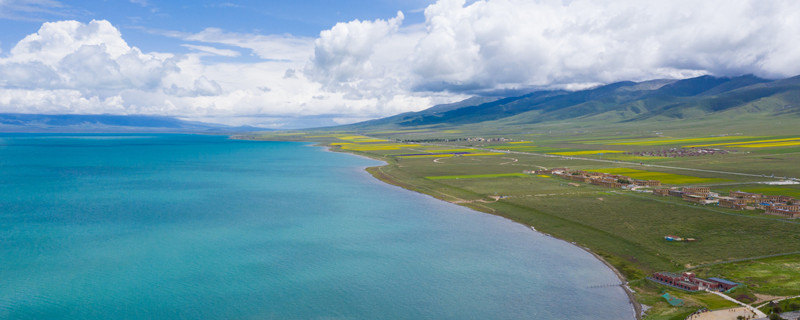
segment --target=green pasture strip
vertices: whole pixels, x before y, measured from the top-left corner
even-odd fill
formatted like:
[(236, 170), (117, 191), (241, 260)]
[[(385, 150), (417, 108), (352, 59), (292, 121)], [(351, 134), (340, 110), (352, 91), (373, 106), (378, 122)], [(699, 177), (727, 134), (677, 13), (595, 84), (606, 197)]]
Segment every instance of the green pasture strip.
[(508, 145), (503, 144), (505, 145), (493, 145), (485, 146), (486, 148), (497, 149), (507, 149), (514, 150), (512, 149), (531, 148), (535, 147), (537, 146), (529, 145), (522, 145), (518, 144)]
[(688, 299), (696, 301), (710, 310), (717, 310), (738, 307), (739, 305), (723, 298), (714, 294), (703, 292), (701, 293), (696, 293), (689, 295)]
[(480, 152), (482, 151), (477, 149), (473, 149), (469, 148), (471, 149), (425, 149), (425, 151), (423, 152), (436, 153), (457, 152)]
[(521, 173), (506, 173), (502, 174), (488, 174), (466, 175), (459, 175), (437, 176), (427, 176), (424, 178), (431, 180), (439, 180), (462, 179), (479, 179), (488, 178), (511, 177), (529, 177), (529, 175)]
[(425, 132), (429, 132), (432, 130), (426, 129), (414, 129), (410, 130), (396, 130), (380, 131), (368, 132), (371, 134), (388, 134), (407, 133), (416, 133)]
[(427, 155), (423, 155), (403, 156), (396, 156), (404, 159), (408, 159), (427, 158), (439, 158), (452, 157), (455, 155), (451, 154), (439, 154), (437, 155), (431, 154)]
[(742, 191), (754, 193), (758, 193), (766, 195), (782, 195), (800, 198), (800, 185), (789, 185), (795, 188), (793, 188), (786, 186), (757, 185), (755, 186), (746, 186), (742, 187), (736, 186), (732, 186), (725, 188), (731, 190), (738, 191)]
[(746, 150), (751, 153), (764, 154), (783, 154), (800, 153), (800, 147), (783, 147), (777, 148), (759, 148), (750, 150)]

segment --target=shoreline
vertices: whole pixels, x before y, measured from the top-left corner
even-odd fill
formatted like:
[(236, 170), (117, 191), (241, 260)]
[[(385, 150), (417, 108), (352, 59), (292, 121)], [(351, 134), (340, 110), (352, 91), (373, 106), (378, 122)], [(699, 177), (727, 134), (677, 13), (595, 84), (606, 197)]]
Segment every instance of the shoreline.
[(632, 307), (634, 315), (634, 319), (641, 320), (643, 316), (642, 311), (642, 305), (636, 300), (633, 292), (628, 285), (628, 281), (620, 271), (601, 256), (586, 247), (555, 237), (543, 232), (536, 230), (534, 226), (510, 219), (494, 212), (487, 212), (456, 202), (446, 200), (424, 192), (413, 189), (413, 185), (409, 185), (392, 179), (379, 168), (390, 165), (386, 161), (368, 156), (344, 151), (334, 150), (329, 146), (318, 143), (314, 145), (322, 147), (327, 151), (347, 154), (378, 161), (385, 163), (380, 166), (363, 167), (362, 169), (368, 173), (374, 178), (382, 182), (402, 188), (406, 190), (430, 196), (436, 199), (464, 207), (479, 212), (499, 217), (524, 226), (528, 228), (532, 231), (567, 243), (581, 249), (590, 254), (598, 260), (613, 272), (621, 283), (619, 285), (623, 290), (627, 297)]

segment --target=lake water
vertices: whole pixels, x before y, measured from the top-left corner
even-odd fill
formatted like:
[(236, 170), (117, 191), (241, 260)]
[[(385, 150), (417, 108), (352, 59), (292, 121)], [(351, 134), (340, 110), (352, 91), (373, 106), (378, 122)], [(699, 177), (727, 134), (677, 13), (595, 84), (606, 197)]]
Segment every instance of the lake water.
[(565, 242), (533, 232), (528, 228), (501, 218), (477, 212), (379, 182), (362, 170), (379, 162), (350, 155), (334, 153), (303, 143), (237, 141), (218, 136), (182, 135), (86, 135), (0, 134), (0, 319), (633, 319), (632, 307), (620, 287), (590, 288), (618, 282), (612, 272), (589, 254)]

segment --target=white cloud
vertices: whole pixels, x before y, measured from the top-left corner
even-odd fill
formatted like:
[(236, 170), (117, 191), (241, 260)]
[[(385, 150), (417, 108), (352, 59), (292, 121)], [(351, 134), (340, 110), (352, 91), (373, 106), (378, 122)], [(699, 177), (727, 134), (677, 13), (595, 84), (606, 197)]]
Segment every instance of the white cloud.
[[(85, 24), (74, 21), (44, 23), (39, 31), (24, 38), (0, 61), (0, 112), (158, 114), (200, 119), (218, 118), (222, 121), (238, 124), (248, 119), (291, 118), (296, 122), (307, 118), (325, 125), (318, 117), (325, 115), (332, 117), (356, 119), (378, 117), (409, 110), (410, 106), (419, 109), (448, 98), (395, 92), (390, 95), (375, 96), (366, 92), (356, 100), (349, 91), (325, 91), (322, 84), (307, 77), (303, 70), (312, 55), (313, 42), (309, 39), (286, 36), (268, 36), (227, 33), (212, 28), (193, 35), (182, 34), (182, 38), (192, 41), (213, 44), (221, 44), (252, 50), (263, 59), (253, 62), (230, 60), (208, 62), (203, 60), (211, 54), (225, 58), (235, 58), (238, 51), (197, 44), (182, 44), (187, 48), (201, 52), (185, 54), (142, 53), (138, 48), (129, 46), (123, 39), (119, 31), (106, 21), (95, 21)], [(267, 123), (285, 123), (271, 120)]]
[(396, 33), (404, 17), (402, 12), (398, 12), (395, 18), (387, 20), (363, 21), (357, 20), (345, 23), (338, 23), (331, 29), (322, 31), (319, 38), (315, 42), (313, 62), (307, 73), (315, 79), (332, 88), (338, 88), (350, 84), (357, 87), (363, 79), (375, 80), (373, 79), (387, 75), (380, 67), (373, 66), (373, 60), (382, 58), (381, 56), (373, 57), (377, 47), (386, 46), (391, 36)]
[(2, 80), (3, 87), (37, 89), (46, 88), (79, 90), (90, 94), (115, 95), (117, 91), (125, 89), (153, 89), (159, 86), (161, 80), (166, 74), (175, 70), (173, 56), (168, 54), (143, 54), (139, 49), (129, 46), (122, 38), (118, 30), (106, 21), (92, 21), (86, 25), (75, 21), (63, 21), (43, 24), (38, 32), (27, 36), (13, 47), (6, 58), (0, 58), (0, 73), (5, 75)]
[[(184, 54), (144, 52), (126, 42), (117, 28), (103, 20), (84, 23), (69, 21), (46, 23), (0, 56), (0, 112), (159, 114), (195, 119), (215, 119), (234, 124), (257, 123), (273, 125), (303, 121), (353, 121), (418, 110), (435, 104), (455, 101), (477, 92), (552, 86), (572, 89), (623, 80), (643, 80), (655, 78), (680, 78), (704, 74), (731, 75), (750, 73), (766, 77), (782, 77), (800, 74), (800, 5), (798, 1), (700, 1), (679, 0), (664, 2), (625, 0), (603, 3), (587, 0), (483, 0), (479, 1), (441, 0), (425, 8), (425, 23), (405, 26), (402, 12), (389, 19), (343, 22), (321, 32), (317, 39), (291, 36), (233, 33), (211, 27), (196, 33), (158, 32), (177, 39), (191, 52)], [(31, 8), (51, 8), (61, 3), (45, 0)], [(8, 10), (8, 2), (0, 0), (0, 10)], [(253, 53), (243, 58), (241, 52)]]
[[(582, 84), (670, 77), (685, 77), (703, 74), (732, 75), (751, 73), (766, 77), (784, 77), (800, 73), (800, 64), (790, 62), (800, 60), (800, 47), (795, 45), (800, 39), (800, 1), (698, 1), (681, 0), (661, 2), (631, 0), (607, 2), (585, 0), (563, 1), (493, 0), (472, 2), (468, 6), (464, 0), (441, 0), (425, 9), (426, 20), (421, 34), (412, 32), (418, 26), (398, 27), (389, 21), (355, 22), (340, 24), (322, 33), (317, 41), (311, 74), (333, 83), (369, 83), (375, 85), (370, 90), (389, 90), (426, 91), (444, 90), (474, 92), (542, 86), (578, 87)], [(401, 81), (387, 82), (384, 74), (373, 70), (397, 70), (398, 64), (410, 70)], [(393, 52), (405, 52), (409, 48), (382, 49), (400, 44), (414, 46), (413, 53), (404, 57)], [(384, 27), (373, 32), (364, 25)]]
[(175, 34), (185, 40), (212, 43), (224, 44), (249, 49), (253, 51), (257, 56), (263, 59), (274, 60), (299, 61), (304, 61), (309, 58), (313, 47), (313, 39), (298, 37), (287, 35), (260, 35), (233, 33), (226, 32), (217, 28), (207, 28), (200, 32), (193, 34)]
[(237, 57), (241, 54), (237, 51), (228, 49), (222, 49), (214, 47), (208, 46), (197, 45), (187, 44), (182, 44), (181, 46), (194, 50), (206, 53), (213, 55), (229, 57)]
[(135, 113), (128, 110), (123, 100), (120, 96), (113, 96), (102, 98), (96, 96), (88, 97), (84, 96), (80, 91), (63, 89), (52, 90), (36, 89), (32, 90), (20, 89), (4, 89), (0, 91), (0, 102), (3, 112), (14, 113), (41, 113), (45, 114), (60, 113), (111, 113), (124, 114)]

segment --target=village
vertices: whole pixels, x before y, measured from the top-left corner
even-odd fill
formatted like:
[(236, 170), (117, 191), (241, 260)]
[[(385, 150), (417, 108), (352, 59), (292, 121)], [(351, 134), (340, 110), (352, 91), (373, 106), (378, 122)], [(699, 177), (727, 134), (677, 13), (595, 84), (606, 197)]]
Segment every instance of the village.
[(712, 290), (717, 291), (726, 291), (737, 287), (739, 284), (725, 279), (713, 277), (706, 279), (699, 278), (690, 272), (683, 272), (682, 274), (678, 274), (669, 272), (656, 272), (650, 277), (648, 277), (649, 280), (676, 288), (688, 291)]
[[(524, 173), (545, 176), (554, 176), (573, 181), (568, 185), (579, 186), (582, 182), (604, 187), (622, 189), (668, 197), (677, 197), (685, 201), (699, 205), (714, 205), (724, 208), (736, 210), (762, 210), (766, 214), (789, 219), (800, 218), (800, 203), (793, 197), (782, 195), (769, 195), (740, 191), (729, 191), (727, 196), (714, 192), (708, 186), (663, 186), (660, 180), (642, 180), (623, 175), (581, 170), (572, 170), (568, 168), (555, 168), (530, 171), (524, 171)], [(661, 271), (653, 273), (647, 279), (661, 285), (689, 292), (705, 291), (736, 303), (739, 307), (717, 310), (700, 309), (685, 318), (689, 320), (734, 319), (747, 319), (760, 320), (772, 319), (777, 313), (768, 318), (766, 314), (755, 307), (728, 297), (721, 293), (733, 290), (742, 284), (715, 276), (707, 279), (700, 278), (691, 272), (674, 273)], [(672, 295), (665, 290), (661, 296), (669, 304), (674, 307), (683, 306), (685, 301)], [(664, 239), (670, 242), (696, 242), (696, 238), (684, 238), (668, 234)], [(798, 312), (780, 313), (781, 319), (798, 319)]]
[(718, 154), (726, 154), (730, 153), (726, 150), (720, 149), (698, 148), (672, 148), (663, 150), (647, 151), (626, 152), (622, 154), (639, 156), (652, 157), (668, 157), (672, 158), (681, 157), (685, 157), (700, 156)]
[(552, 175), (566, 179), (611, 188), (625, 189), (642, 192), (650, 192), (656, 195), (678, 197), (685, 201), (702, 205), (716, 205), (720, 207), (738, 210), (762, 210), (766, 214), (791, 219), (800, 218), (800, 203), (793, 197), (782, 195), (768, 195), (739, 191), (730, 191), (726, 197), (711, 191), (709, 187), (661, 187), (661, 182), (657, 180), (644, 180), (634, 179), (628, 176), (581, 170), (571, 170), (567, 168), (555, 168), (524, 172), (529, 174)]

